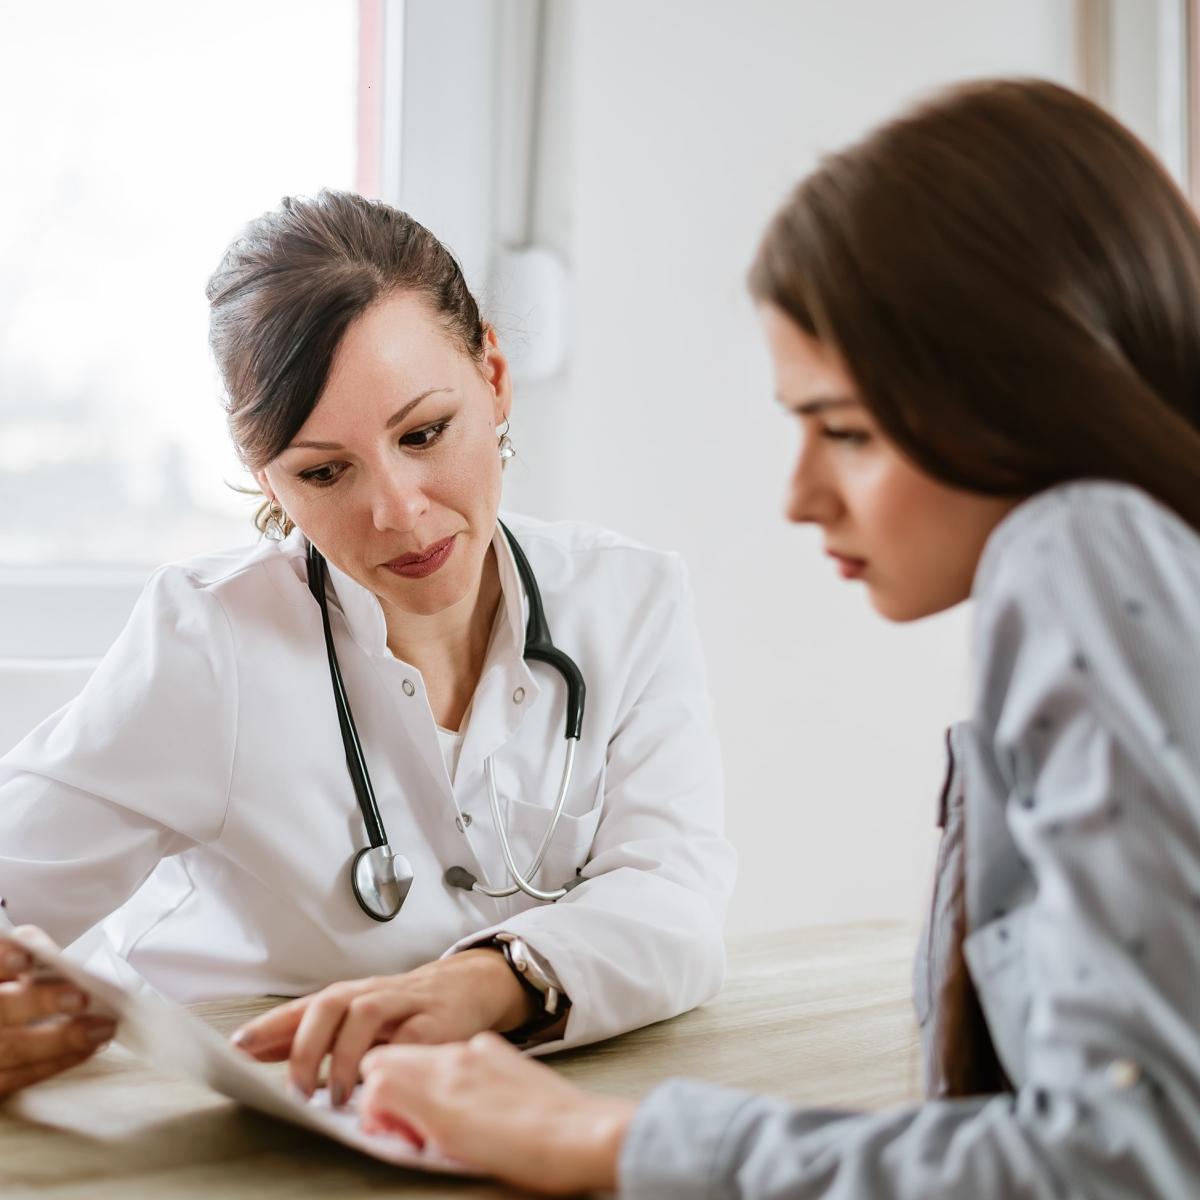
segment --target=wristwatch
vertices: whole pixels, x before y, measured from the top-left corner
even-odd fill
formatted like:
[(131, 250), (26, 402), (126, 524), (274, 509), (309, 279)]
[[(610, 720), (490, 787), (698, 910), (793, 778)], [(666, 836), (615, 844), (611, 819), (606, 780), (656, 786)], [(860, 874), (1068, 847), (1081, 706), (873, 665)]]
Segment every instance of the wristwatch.
[(530, 1022), (504, 1035), (510, 1040), (520, 1044), (560, 1021), (572, 1004), (563, 991), (561, 983), (549, 963), (520, 937), (510, 933), (499, 933), (492, 938), (490, 944), (501, 953), (520, 984), (534, 999), (540, 1010)]

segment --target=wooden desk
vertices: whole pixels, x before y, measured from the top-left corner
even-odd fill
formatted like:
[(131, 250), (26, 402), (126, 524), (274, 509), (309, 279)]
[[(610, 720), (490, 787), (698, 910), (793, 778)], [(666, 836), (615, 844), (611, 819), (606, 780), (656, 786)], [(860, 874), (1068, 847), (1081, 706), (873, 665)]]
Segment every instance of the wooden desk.
[[(918, 1058), (908, 979), (915, 934), (908, 926), (860, 924), (759, 936), (732, 944), (728, 984), (716, 1001), (677, 1019), (547, 1060), (572, 1080), (614, 1094), (636, 1096), (671, 1074), (780, 1094), (802, 1104), (881, 1108), (916, 1096)], [(0, 1104), (0, 1192), (6, 1199), (55, 1197), (59, 1200), (154, 1197), (251, 1198), (261, 1200), (306, 1195), (345, 1198), (368, 1196), (484, 1198), (514, 1195), (498, 1186), (411, 1173), (388, 1166), (293, 1126), (257, 1115), (197, 1085), (166, 1079), (114, 1046), (93, 1062)], [(200, 1015), (225, 1032), (270, 1004), (263, 999), (196, 1006)]]

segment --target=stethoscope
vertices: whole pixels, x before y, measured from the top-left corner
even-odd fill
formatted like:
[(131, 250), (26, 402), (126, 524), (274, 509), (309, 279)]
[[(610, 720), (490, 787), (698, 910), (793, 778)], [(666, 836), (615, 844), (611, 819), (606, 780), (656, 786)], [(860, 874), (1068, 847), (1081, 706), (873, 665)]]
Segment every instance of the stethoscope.
[[(527, 870), (523, 874), (517, 867), (501, 813), (492, 754), (484, 763), (491, 812), (511, 886), (496, 888), (480, 883), (475, 875), (459, 865), (448, 869), (443, 877), (446, 884), (498, 899), (522, 892), (536, 900), (550, 902), (562, 897), (580, 881), (574, 878), (555, 890), (538, 889), (531, 881), (539, 869), (559, 823), (572, 776), (575, 754), (581, 731), (586, 690), (583, 676), (575, 662), (552, 642), (538, 587), (526, 556), (511, 531), (500, 523), (513, 555), (528, 607), (523, 658), (548, 664), (562, 676), (567, 688), (565, 734), (567, 746), (561, 783), (549, 823)], [(413, 883), (413, 870), (406, 857), (391, 850), (378, 807), (344, 685), (334, 645), (326, 597), (328, 570), (324, 556), (309, 542), (307, 566), (309, 588), (320, 606), (331, 681), (348, 768), (370, 844), (356, 853), (351, 864), (352, 887), (358, 904), (369, 917), (381, 922), (393, 919), (399, 912)]]

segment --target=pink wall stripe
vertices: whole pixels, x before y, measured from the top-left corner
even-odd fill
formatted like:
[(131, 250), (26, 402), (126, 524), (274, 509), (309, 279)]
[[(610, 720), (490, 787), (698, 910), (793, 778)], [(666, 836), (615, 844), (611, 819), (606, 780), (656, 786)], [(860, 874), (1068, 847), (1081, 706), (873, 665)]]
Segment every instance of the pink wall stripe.
[(379, 197), (381, 186), (383, 52), (383, 0), (359, 0), (357, 131), (356, 188), (363, 195), (374, 198)]

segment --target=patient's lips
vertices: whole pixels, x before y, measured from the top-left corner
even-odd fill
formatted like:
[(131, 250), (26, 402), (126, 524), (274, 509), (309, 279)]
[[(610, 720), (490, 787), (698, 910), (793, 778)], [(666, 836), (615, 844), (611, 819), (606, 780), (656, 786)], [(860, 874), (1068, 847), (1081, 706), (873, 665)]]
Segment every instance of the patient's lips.
[(867, 560), (846, 554), (827, 548), (826, 553), (834, 560), (843, 579), (856, 579), (861, 577), (867, 568)]

